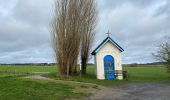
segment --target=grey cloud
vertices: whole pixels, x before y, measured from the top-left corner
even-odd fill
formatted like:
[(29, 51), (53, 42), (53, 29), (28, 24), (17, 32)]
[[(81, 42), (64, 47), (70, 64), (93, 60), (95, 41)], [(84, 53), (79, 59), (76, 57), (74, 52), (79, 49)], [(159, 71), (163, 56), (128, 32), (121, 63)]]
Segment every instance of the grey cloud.
[(163, 0), (106, 0), (108, 1), (102, 0), (98, 0), (99, 2), (98, 1), (99, 10), (102, 11), (100, 10), (105, 11), (110, 9), (119, 8), (124, 4), (129, 4), (135, 6), (137, 8), (142, 8), (140, 9), (145, 8), (152, 5), (153, 4), (161, 2)]
[[(101, 8), (103, 12), (100, 13), (100, 22), (98, 26), (98, 29), (100, 29), (98, 36), (98, 40), (97, 42), (102, 40), (104, 36), (104, 32), (105, 34), (109, 28), (112, 33), (111, 37), (119, 43), (126, 50), (123, 54), (123, 63), (130, 63), (137, 62), (141, 63), (155, 61), (152, 56), (151, 53), (153, 53), (156, 49), (155, 47), (162, 42), (162, 38), (166, 36), (170, 35), (170, 28), (169, 30), (170, 24), (170, 18), (164, 16), (165, 13), (168, 14), (168, 10), (167, 9), (165, 10), (157, 16), (153, 16), (159, 11), (157, 10), (161, 7), (167, 6), (164, 8), (166, 8), (170, 7), (170, 6), (166, 1), (156, 0), (126, 0), (126, 2), (115, 1), (104, 2), (106, 3), (102, 5), (106, 8)], [(164, 5), (162, 4), (165, 3)]]
[[(0, 20), (0, 47), (0, 63), (15, 63), (34, 62), (49, 62), (53, 62), (53, 57), (51, 57), (53, 51), (51, 50), (49, 25), (50, 23), (51, 18), (51, 14), (52, 0), (42, 0), (35, 0), (37, 1), (31, 0), (17, 0), (16, 3), (8, 4), (4, 3), (4, 5), (9, 6), (6, 10), (9, 13), (3, 13), (2, 12), (3, 16)], [(14, 6), (11, 10), (9, 5), (10, 5)]]
[(161, 15), (165, 17), (170, 18), (170, 1), (169, 0), (165, 0), (161, 5), (161, 6), (158, 7), (156, 12), (155, 12), (154, 16), (160, 16)]
[(12, 52), (5, 52), (2, 54), (0, 54), (0, 59), (4, 59), (3, 62), (4, 63), (17, 63), (15, 62), (20, 63), (35, 63), (39, 62), (37, 63), (50, 62), (54, 62), (53, 52), (51, 48), (46, 48), (49, 46), (45, 45), (41, 45), (43, 46), (28, 48), (21, 51), (18, 51), (16, 50)]
[(50, 22), (49, 20), (52, 16), (51, 17), (52, 9), (53, 5), (52, 4), (53, 0), (47, 0), (49, 1), (45, 0), (18, 0), (18, 2), (16, 6), (13, 10), (14, 16), (15, 16), (17, 20), (21, 20), (25, 22), (35, 26), (36, 25), (44, 25), (48, 26)]
[[(125, 50), (122, 57), (124, 63), (132, 63), (136, 62), (141, 63), (155, 61), (152, 56), (151, 53), (157, 49), (156, 47), (162, 40), (164, 36), (170, 36), (170, 2), (167, 0), (106, 0), (97, 0), (98, 6), (98, 17), (97, 35), (94, 44), (93, 49), (108, 35), (104, 34), (109, 30), (110, 30), (112, 38), (122, 46)], [(10, 63), (41, 62), (54, 62), (53, 52), (51, 47), (50, 40), (50, 22), (52, 17), (53, 7), (53, 0), (1, 0), (0, 3), (0, 50), (0, 63)], [(91, 58), (89, 62), (94, 62)]]

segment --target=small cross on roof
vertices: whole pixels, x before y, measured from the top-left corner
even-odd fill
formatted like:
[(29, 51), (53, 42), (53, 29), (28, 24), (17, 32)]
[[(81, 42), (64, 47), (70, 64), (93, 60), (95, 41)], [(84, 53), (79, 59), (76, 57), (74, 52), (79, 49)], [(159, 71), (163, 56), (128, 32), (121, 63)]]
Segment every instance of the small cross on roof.
[(108, 38), (111, 33), (109, 31), (105, 34), (109, 34), (108, 35)]

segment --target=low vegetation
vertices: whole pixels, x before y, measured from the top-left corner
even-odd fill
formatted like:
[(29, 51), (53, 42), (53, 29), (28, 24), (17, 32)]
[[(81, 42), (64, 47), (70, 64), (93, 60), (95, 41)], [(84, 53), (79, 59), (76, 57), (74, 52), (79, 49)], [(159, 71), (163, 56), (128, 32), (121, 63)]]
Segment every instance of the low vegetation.
[(132, 82), (146, 82), (150, 81), (151, 82), (155, 82), (170, 81), (170, 76), (167, 72), (166, 74), (166, 68), (163, 66), (144, 66), (144, 65), (136, 67), (128, 67), (124, 66), (123, 69), (128, 71), (128, 75), (129, 75), (128, 79), (122, 81), (114, 80), (116, 81), (102, 80), (97, 80), (95, 74), (95, 67), (93, 65), (89, 65), (87, 68), (87, 75), (82, 76), (80, 75), (78, 76), (74, 76), (66, 77), (59, 75), (56, 74), (56, 67), (52, 66), (0, 66), (0, 72), (4, 71), (7, 72), (51, 72), (48, 74), (44, 74), (43, 76), (52, 78), (58, 80), (62, 80), (77, 81), (82, 82), (93, 83), (101, 85), (110, 85), (123, 83)]
[[(128, 79), (122, 80), (124, 81), (114, 80), (115, 81), (109, 80), (97, 80), (95, 74), (94, 75), (95, 69), (95, 67), (91, 65), (90, 64), (87, 68), (87, 72), (88, 74), (83, 76), (79, 75), (80, 76), (72, 76), (68, 77), (62, 76), (56, 74), (56, 67), (52, 66), (0, 66), (0, 100), (16, 100), (20, 99), (29, 100), (62, 100), (65, 98), (69, 99), (71, 98), (75, 98), (79, 99), (88, 95), (89, 95), (90, 92), (92, 88), (98, 89), (98, 85), (91, 85), (76, 83), (69, 84), (65, 81), (76, 81), (81, 82), (90, 83), (107, 86), (124, 84), (132, 82), (170, 82), (170, 74), (166, 73), (166, 68), (163, 66), (156, 66), (158, 67), (150, 66), (126, 67), (125, 65), (122, 70), (127, 70), (129, 75)], [(50, 72), (47, 74), (43, 74), (43, 76), (48, 77), (54, 79), (54, 81), (40, 80), (26, 79), (21, 78), (21, 77), (34, 74), (31, 72)], [(64, 82), (55, 81), (56, 80), (61, 80)]]
[(92, 83), (100, 85), (108, 86), (112, 85), (116, 85), (132, 82), (168, 82), (166, 81), (170, 82), (170, 76), (166, 71), (165, 67), (162, 66), (158, 67), (159, 66), (155, 67), (123, 67), (124, 70), (128, 71), (128, 73), (129, 77), (126, 79), (122, 81), (117, 80), (111, 81), (113, 80), (97, 80), (95, 74), (94, 76), (95, 68), (92, 66), (88, 66), (88, 74), (84, 76), (65, 77), (64, 76), (56, 75), (56, 73), (52, 73), (44, 75), (44, 76), (52, 78), (59, 80), (65, 80), (78, 81), (83, 82)]
[(11, 76), (12, 77), (1, 77), (0, 80), (0, 100), (63, 100), (66, 98), (76, 98), (78, 99), (82, 97), (83, 96), (89, 95), (87, 90), (88, 90), (90, 86), (81, 85), (77, 84), (65, 84), (61, 83), (53, 82), (42, 80), (33, 80), (27, 79), (15, 78)]
[(138, 67), (124, 67), (124, 70), (127, 70), (129, 74), (129, 76), (128, 80), (134, 82), (159, 82), (170, 81), (170, 74), (168, 73), (167, 72), (165, 66), (155, 66), (157, 67), (153, 66), (140, 66)]
[(27, 66), (29, 65), (25, 66), (18, 66), (10, 65), (12, 66), (7, 65), (9, 66), (0, 66), (0, 72), (24, 72), (28, 73), (35, 72), (56, 72), (56, 68), (58, 70), (56, 67), (52, 66)]
[(65, 82), (59, 82), (54, 80), (54, 81), (41, 80), (25, 79), (20, 77), (23, 77), (33, 75), (35, 74), (32, 72), (47, 72), (56, 73), (56, 67), (52, 66), (0, 66), (0, 100), (60, 100), (69, 99), (73, 98), (78, 99), (85, 97), (90, 94), (92, 88), (96, 88), (98, 86), (93, 85), (81, 84), (76, 83), (72, 84)]

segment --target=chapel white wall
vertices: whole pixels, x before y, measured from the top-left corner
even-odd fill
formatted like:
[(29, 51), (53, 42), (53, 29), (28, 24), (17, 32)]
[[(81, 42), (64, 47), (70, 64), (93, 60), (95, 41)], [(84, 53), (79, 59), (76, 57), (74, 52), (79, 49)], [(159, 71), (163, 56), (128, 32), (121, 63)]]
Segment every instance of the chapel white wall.
[[(97, 53), (95, 57), (96, 64), (97, 70), (97, 74), (96, 72), (97, 76), (97, 79), (105, 79), (104, 66), (104, 62), (103, 60), (106, 55), (110, 55), (114, 57), (115, 63), (115, 70), (122, 70), (121, 54), (121, 52), (114, 46), (109, 42), (107, 42)], [(117, 79), (123, 79), (122, 75), (121, 75), (117, 77), (119, 78)]]

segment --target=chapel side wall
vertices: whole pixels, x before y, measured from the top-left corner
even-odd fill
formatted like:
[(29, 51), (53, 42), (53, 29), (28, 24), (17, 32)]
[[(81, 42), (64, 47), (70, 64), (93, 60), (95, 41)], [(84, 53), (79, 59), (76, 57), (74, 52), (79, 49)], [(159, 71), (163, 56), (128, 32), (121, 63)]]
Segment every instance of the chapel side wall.
[[(97, 63), (96, 61), (97, 65), (96, 63), (97, 67), (97, 79), (105, 79), (104, 67), (104, 63), (103, 60), (106, 55), (110, 55), (114, 57), (115, 63), (115, 70), (122, 70), (121, 57), (121, 52), (109, 42), (105, 44), (105, 46), (100, 49), (96, 55), (96, 59)], [(121, 77), (117, 77), (120, 79), (121, 79)]]
[(103, 62), (101, 57), (101, 53), (97, 53), (96, 56), (96, 61), (97, 71), (96, 69), (97, 73), (97, 79), (105, 79), (104, 73), (104, 69), (103, 65), (104, 67)]
[(94, 55), (94, 59), (95, 63), (94, 62), (95, 68), (95, 74), (97, 78), (97, 59), (96, 55)]
[[(121, 55), (119, 55), (119, 58), (120, 60), (119, 60), (118, 64), (119, 66), (117, 70), (120, 70), (118, 71), (119, 73), (118, 73), (118, 78), (119, 80), (123, 80), (123, 73), (122, 73), (122, 67), (124, 67), (122, 66), (122, 59), (121, 59)], [(120, 72), (119, 71), (120, 71)]]

